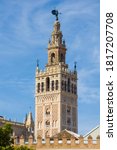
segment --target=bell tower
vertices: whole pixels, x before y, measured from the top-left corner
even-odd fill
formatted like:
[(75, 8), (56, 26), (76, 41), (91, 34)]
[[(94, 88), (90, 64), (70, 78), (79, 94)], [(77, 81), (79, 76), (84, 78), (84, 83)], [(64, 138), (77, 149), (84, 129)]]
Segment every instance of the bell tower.
[(60, 30), (60, 23), (59, 21), (55, 21), (54, 25), (54, 29), (52, 33), (51, 40), (49, 40), (48, 47), (48, 66), (51, 65), (60, 64), (58, 63), (63, 62), (65, 65), (65, 63), (66, 47), (65, 42), (66, 41), (62, 40), (62, 36), (63, 36), (61, 31)]
[(56, 20), (54, 23), (54, 28), (51, 35), (51, 39), (49, 40), (48, 47), (48, 61), (45, 68), (45, 71), (41, 71), (38, 64), (37, 65), (36, 71), (35, 88), (35, 138), (37, 138), (39, 134), (41, 137), (45, 138), (46, 135), (51, 136), (56, 134), (61, 131), (65, 129), (75, 132), (79, 131), (78, 130), (77, 123), (77, 77), (76, 64), (75, 64), (73, 72), (68, 69), (68, 65), (66, 63), (66, 47), (65, 40), (62, 39), (63, 35), (60, 29), (60, 23), (58, 20), (57, 10), (54, 10), (54, 16), (56, 12)]

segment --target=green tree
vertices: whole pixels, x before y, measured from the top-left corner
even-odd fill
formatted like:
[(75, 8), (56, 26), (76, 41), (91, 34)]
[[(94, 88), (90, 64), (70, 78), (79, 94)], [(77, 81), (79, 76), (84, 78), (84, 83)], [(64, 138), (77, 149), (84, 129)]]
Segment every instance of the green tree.
[(11, 135), (13, 131), (10, 124), (6, 124), (2, 127), (0, 127), (0, 147), (6, 147), (11, 145), (12, 143), (13, 145), (13, 138), (12, 140)]
[(30, 148), (29, 148), (25, 146), (17, 146), (19, 147), (13, 146), (9, 146), (5, 147), (0, 147), (0, 150), (35, 150)]
[(34, 150), (25, 146), (21, 146), (19, 147), (14, 147), (14, 150)]
[(5, 124), (4, 126), (0, 127), (0, 150), (33, 150), (25, 146), (20, 146), (16, 147), (12, 145), (13, 143), (13, 138), (12, 140), (11, 136), (13, 132), (13, 130), (10, 124)]

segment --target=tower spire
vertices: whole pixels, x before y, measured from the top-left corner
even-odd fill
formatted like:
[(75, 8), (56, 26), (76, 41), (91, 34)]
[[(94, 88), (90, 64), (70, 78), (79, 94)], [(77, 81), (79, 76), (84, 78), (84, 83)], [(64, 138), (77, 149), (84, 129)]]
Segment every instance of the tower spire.
[(74, 73), (78, 72), (76, 71), (77, 69), (77, 62), (75, 60), (74, 65)]
[(36, 70), (36, 74), (38, 74), (39, 70), (39, 60), (37, 58)]
[(56, 21), (54, 23), (54, 27), (51, 35), (51, 39), (49, 40), (48, 47), (48, 65), (53, 65), (58, 64), (62, 62), (62, 64), (66, 64), (65, 63), (66, 47), (65, 40), (63, 40), (63, 37), (62, 32), (60, 28), (60, 23), (58, 19), (58, 15), (61, 14), (57, 11), (59, 10), (52, 10), (52, 14), (56, 16)]
[(37, 59), (37, 66), (39, 69), (39, 59)]
[(51, 40), (49, 40), (49, 44), (48, 47), (57, 47), (55, 46), (61, 47), (61, 46), (65, 48), (64, 40), (63, 42), (62, 40), (62, 36), (63, 37), (62, 33), (60, 29), (60, 22), (58, 20), (58, 15), (62, 13), (58, 12), (58, 10), (54, 9), (53, 11), (52, 9), (52, 14), (56, 16), (56, 21), (54, 23), (54, 28), (51, 36), (52, 36)]

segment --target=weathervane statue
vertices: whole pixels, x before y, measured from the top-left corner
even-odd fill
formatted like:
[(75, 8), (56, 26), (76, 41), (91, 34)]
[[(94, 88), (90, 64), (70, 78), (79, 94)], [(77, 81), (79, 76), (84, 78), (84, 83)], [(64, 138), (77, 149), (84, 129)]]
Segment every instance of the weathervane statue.
[(57, 11), (59, 10), (55, 10), (55, 9), (51, 11), (52, 14), (56, 16), (56, 22), (58, 19), (58, 14), (62, 14)]

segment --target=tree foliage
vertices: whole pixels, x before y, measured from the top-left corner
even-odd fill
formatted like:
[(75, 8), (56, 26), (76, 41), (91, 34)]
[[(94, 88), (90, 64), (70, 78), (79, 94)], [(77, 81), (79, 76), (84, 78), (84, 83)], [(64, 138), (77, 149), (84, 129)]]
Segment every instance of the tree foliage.
[(33, 150), (25, 146), (17, 146), (19, 147), (13, 146), (13, 138), (11, 136), (13, 132), (13, 130), (10, 124), (5, 124), (4, 126), (0, 127), (0, 150)]
[(11, 137), (13, 131), (10, 124), (6, 124), (2, 127), (0, 127), (0, 147), (6, 147), (11, 145), (12, 143), (13, 145), (13, 139)]
[(34, 150), (32, 149), (31, 149), (25, 146), (17, 146), (19, 147), (12, 146), (9, 146), (5, 147), (0, 147), (0, 150)]
[(14, 147), (14, 150), (33, 150), (25, 146), (21, 146), (19, 147)]

